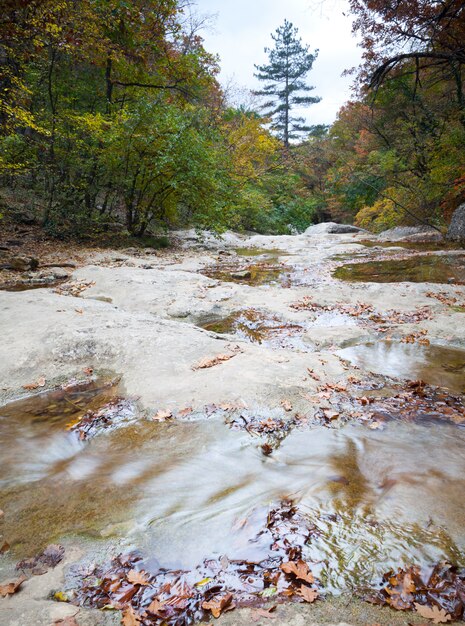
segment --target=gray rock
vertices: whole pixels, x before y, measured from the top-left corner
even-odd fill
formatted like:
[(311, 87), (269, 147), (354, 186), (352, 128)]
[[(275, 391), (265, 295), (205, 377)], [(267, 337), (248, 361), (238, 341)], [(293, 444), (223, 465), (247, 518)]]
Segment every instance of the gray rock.
[(231, 272), (230, 275), (232, 278), (239, 279), (247, 279), (251, 277), (251, 272), (248, 270), (238, 270), (240, 271)]
[(455, 241), (465, 243), (465, 203), (462, 203), (456, 210), (453, 215), (449, 228), (447, 232), (446, 238), (451, 241)]
[(326, 222), (311, 226), (303, 233), (308, 236), (314, 235), (331, 234), (346, 234), (350, 233), (367, 232), (362, 229), (352, 225), (344, 224), (338, 224), (334, 222)]
[(3, 262), (1, 267), (5, 269), (11, 269), (11, 270), (24, 272), (30, 270), (36, 270), (39, 265), (39, 260), (33, 257), (21, 256), (11, 256)]
[(379, 238), (383, 241), (400, 241), (404, 240), (415, 241), (441, 241), (443, 237), (441, 233), (432, 227), (425, 225), (418, 226), (398, 226), (382, 232), (379, 234)]

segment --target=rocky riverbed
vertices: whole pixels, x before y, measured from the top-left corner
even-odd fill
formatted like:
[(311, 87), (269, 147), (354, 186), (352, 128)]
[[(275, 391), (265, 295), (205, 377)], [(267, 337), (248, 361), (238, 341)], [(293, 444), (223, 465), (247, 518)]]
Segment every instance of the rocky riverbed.
[[(119, 611), (99, 611), (101, 590), (88, 591), (92, 567), (103, 567), (120, 554), (139, 553), (136, 569), (152, 576), (151, 589), (160, 571), (183, 572), (196, 592), (175, 619), (202, 617), (202, 605), (231, 587), (238, 608), (221, 616), (220, 624), (249, 624), (251, 620), (281, 624), (406, 624), (426, 621), (418, 612), (406, 614), (362, 601), (388, 571), (417, 565), (425, 569), (444, 559), (465, 567), (464, 503), (465, 279), (464, 250), (418, 244), (404, 248), (399, 240), (389, 246), (364, 233), (245, 237), (228, 232), (221, 240), (187, 231), (178, 234), (176, 250), (134, 249), (90, 252), (77, 261), (67, 280), (51, 287), (0, 292), (2, 339), (0, 347), (1, 418), (0, 539), (2, 580), (15, 579), (14, 563), (57, 543), (65, 547), (65, 559), (42, 575), (29, 577), (18, 592), (0, 600), (3, 623), (48, 625), (73, 615), (79, 626), (120, 623)], [(310, 565), (318, 599), (307, 603), (289, 575), (285, 582), (263, 584), (264, 575), (297, 556)], [(270, 511), (280, 511), (294, 506), (308, 533), (291, 549), (274, 547)], [(255, 566), (256, 581), (245, 589), (233, 562)], [(211, 561), (220, 562), (223, 574), (211, 573)], [(141, 598), (131, 608), (137, 616), (145, 606)], [(267, 616), (263, 613), (274, 601), (279, 606)], [(111, 594), (104, 601), (120, 608)], [(192, 582), (195, 570), (204, 577)], [(411, 278), (417, 264), (421, 275)]]

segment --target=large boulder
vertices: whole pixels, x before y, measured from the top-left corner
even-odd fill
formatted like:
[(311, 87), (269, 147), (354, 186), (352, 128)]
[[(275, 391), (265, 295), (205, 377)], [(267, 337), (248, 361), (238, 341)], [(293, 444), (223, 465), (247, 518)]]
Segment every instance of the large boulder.
[(449, 228), (447, 232), (446, 238), (451, 241), (457, 241), (465, 244), (465, 203), (462, 203), (456, 210), (453, 215)]
[(306, 235), (340, 234), (354, 233), (363, 232), (367, 232), (362, 229), (352, 225), (342, 224), (338, 224), (334, 222), (326, 222), (314, 225), (313, 225), (306, 229), (304, 233)]
[(389, 242), (404, 241), (402, 240), (411, 241), (425, 241), (423, 242), (440, 241), (443, 239), (443, 235), (439, 231), (428, 225), (421, 225), (419, 226), (398, 226), (382, 232), (379, 234), (379, 238), (383, 241)]

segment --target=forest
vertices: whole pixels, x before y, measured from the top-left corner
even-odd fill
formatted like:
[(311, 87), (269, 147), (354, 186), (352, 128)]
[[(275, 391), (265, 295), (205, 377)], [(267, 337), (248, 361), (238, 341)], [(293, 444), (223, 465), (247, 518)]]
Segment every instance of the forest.
[[(279, 234), (301, 232), (311, 224), (329, 219), (357, 225), (376, 232), (401, 224), (427, 224), (442, 229), (465, 196), (465, 97), (463, 83), (465, 27), (464, 6), (460, 0), (350, 0), (354, 29), (363, 47), (363, 65), (353, 70), (354, 97), (344, 105), (332, 126), (307, 126), (291, 116), (294, 105), (309, 106), (320, 98), (308, 95), (307, 74), (318, 59), (299, 38), (298, 27), (287, 22), (276, 31), (269, 65), (257, 67), (257, 77), (265, 86), (255, 96), (257, 106), (233, 106), (218, 80), (219, 59), (204, 48), (200, 20), (195, 19), (195, 7), (187, 0), (4, 0), (0, 28), (0, 210), (3, 217), (25, 214), (39, 222), (50, 235), (86, 238), (122, 230), (137, 237), (188, 226), (220, 232), (227, 229)], [(287, 78), (283, 75), (283, 59), (290, 60)]]

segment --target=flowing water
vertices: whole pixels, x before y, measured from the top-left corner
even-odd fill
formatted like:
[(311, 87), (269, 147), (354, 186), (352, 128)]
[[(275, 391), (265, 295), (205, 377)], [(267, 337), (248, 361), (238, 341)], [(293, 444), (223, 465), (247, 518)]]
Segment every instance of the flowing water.
[(377, 374), (412, 380), (422, 380), (429, 384), (445, 387), (455, 393), (465, 393), (465, 350), (449, 348), (437, 345), (424, 346), (417, 343), (413, 344), (380, 341), (348, 347), (338, 351), (338, 355), (357, 366)]
[(335, 278), (351, 282), (373, 282), (377, 283), (418, 282), (465, 284), (465, 255), (445, 255), (415, 256), (404, 259), (385, 260), (347, 264), (336, 269), (333, 274)]
[(70, 417), (52, 406), (50, 412), (36, 411), (30, 401), (1, 409), (0, 452), (0, 507), (5, 513), (1, 531), (16, 557), (34, 554), (39, 548), (66, 536), (82, 535), (98, 540), (117, 541), (121, 549), (137, 547), (166, 567), (192, 568), (206, 557), (226, 555), (230, 558), (261, 560), (268, 554), (270, 546), (256, 538), (264, 527), (269, 507), (291, 497), (318, 529), (318, 536), (305, 545), (305, 555), (328, 589), (335, 591), (371, 581), (391, 567), (412, 563), (431, 563), (445, 557), (464, 564), (465, 468), (465, 431), (449, 425), (423, 425), (392, 422), (382, 431), (372, 431), (360, 425), (336, 429), (315, 428), (292, 431), (271, 456), (263, 456), (260, 447), (261, 440), (244, 431), (231, 430), (218, 415), (195, 421), (155, 423), (143, 419), (84, 441), (64, 427)]

